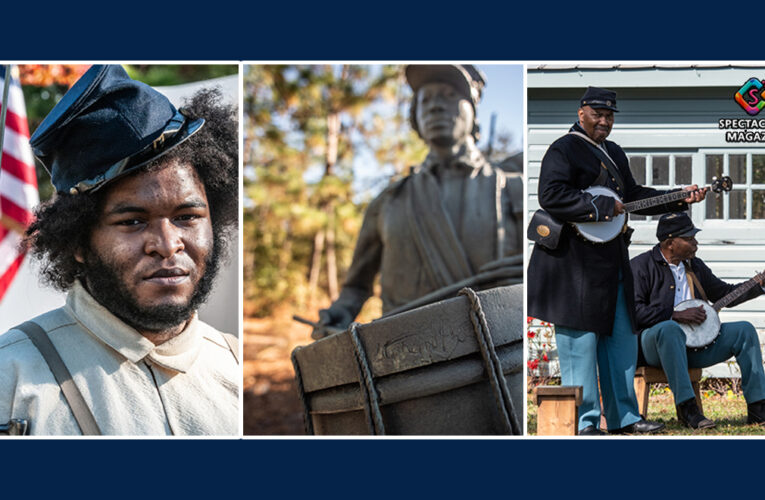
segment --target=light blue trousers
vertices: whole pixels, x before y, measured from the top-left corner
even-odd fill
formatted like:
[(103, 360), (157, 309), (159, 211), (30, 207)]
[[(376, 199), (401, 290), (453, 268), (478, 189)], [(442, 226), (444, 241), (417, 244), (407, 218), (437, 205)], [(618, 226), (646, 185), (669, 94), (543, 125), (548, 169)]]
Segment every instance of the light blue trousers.
[(633, 332), (629, 318), (622, 284), (620, 282), (617, 300), (616, 313), (611, 336), (598, 336), (596, 333), (555, 325), (556, 342), (559, 355), (562, 385), (583, 386), (583, 399), (579, 411), (579, 430), (591, 425), (599, 429), (601, 412), (600, 405), (599, 376), (604, 410), (608, 429), (621, 428), (641, 420), (634, 389), (634, 376), (637, 358), (637, 337)]
[(737, 362), (741, 370), (742, 386), (745, 399), (749, 403), (765, 399), (765, 376), (759, 339), (755, 328), (751, 323), (743, 321), (722, 324), (720, 334), (712, 345), (701, 351), (686, 350), (686, 335), (675, 321), (669, 320), (657, 324), (643, 332), (641, 336), (641, 344), (645, 358), (649, 365), (663, 368), (677, 404), (693, 398), (694, 394), (688, 372), (688, 368), (706, 368), (735, 356)]

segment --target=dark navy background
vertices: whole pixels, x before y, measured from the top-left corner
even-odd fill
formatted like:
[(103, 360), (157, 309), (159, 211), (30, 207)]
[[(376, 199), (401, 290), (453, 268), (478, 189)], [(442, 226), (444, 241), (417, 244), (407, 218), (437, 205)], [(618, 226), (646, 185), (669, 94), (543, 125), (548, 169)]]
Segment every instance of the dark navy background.
[[(296, 2), (89, 2), (44, 4), (9, 0), (3, 4), (1, 58), (18, 62), (94, 61), (411, 60), (527, 61), (533, 63), (571, 60), (644, 61), (744, 61), (762, 56), (757, 10), (750, 16), (738, 5), (717, 6), (709, 19), (700, 4), (687, 6), (673, 2), (579, 3), (532, 2), (528, 5), (466, 1), (456, 6), (441, 1), (433, 7), (413, 2), (315, 1), (303, 6)], [(154, 498), (381, 498), (544, 498), (565, 497), (648, 498), (680, 490), (684, 497), (702, 491), (705, 497), (741, 491), (742, 482), (759, 485), (763, 468), (759, 458), (765, 448), (765, 441), (756, 439), (650, 439), (554, 440), (527, 438), (504, 440), (327, 440), (323, 439), (157, 440), (0, 440), (0, 459), (5, 466), (0, 498), (42, 498), (48, 493), (75, 498), (149, 497)]]
[(2, 498), (45, 498), (43, 493), (57, 493), (65, 498), (216, 498), (300, 498), (313, 499), (418, 498), (515, 499), (596, 498), (610, 499), (667, 497), (675, 491), (687, 499), (693, 492), (704, 493), (703, 498), (729, 497), (732, 491), (743, 493), (747, 486), (758, 489), (762, 479), (762, 440), (683, 440), (657, 439), (551, 440), (526, 438), (507, 440), (223, 440), (114, 440), (0, 441), (0, 451), (4, 464)]
[(0, 58), (81, 60), (279, 60), (283, 59), (316, 60), (497, 60), (548, 61), (561, 60), (674, 60), (752, 59), (763, 57), (759, 10), (742, 4), (720, 4), (712, 12), (700, 4), (652, 0), (625, 3), (611, 2), (534, 1), (524, 2), (439, 2), (335, 0), (331, 2), (262, 1), (258, 2), (235, 2), (228, 0), (201, 2), (164, 2), (140, 0), (110, 3), (87, 0), (47, 7), (41, 2), (10, 0), (3, 2), (2, 30), (4, 50), (0, 50)]

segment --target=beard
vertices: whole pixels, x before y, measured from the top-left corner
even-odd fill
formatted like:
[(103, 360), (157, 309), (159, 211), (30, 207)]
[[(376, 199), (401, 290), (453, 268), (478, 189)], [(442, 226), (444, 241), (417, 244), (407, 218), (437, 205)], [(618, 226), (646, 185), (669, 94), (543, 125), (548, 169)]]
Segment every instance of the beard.
[(94, 299), (125, 323), (139, 331), (161, 332), (178, 326), (188, 321), (201, 304), (206, 301), (212, 289), (220, 264), (220, 245), (216, 237), (213, 249), (206, 259), (203, 274), (196, 284), (188, 301), (184, 304), (169, 304), (146, 306), (141, 305), (120, 277), (123, 270), (118, 264), (113, 263), (90, 250), (85, 259), (85, 265), (80, 277), (83, 284)]

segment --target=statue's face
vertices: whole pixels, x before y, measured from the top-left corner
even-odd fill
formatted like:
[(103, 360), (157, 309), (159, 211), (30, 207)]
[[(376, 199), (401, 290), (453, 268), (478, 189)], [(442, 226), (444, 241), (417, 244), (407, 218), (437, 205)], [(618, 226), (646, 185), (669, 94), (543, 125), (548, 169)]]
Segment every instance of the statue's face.
[(472, 133), (475, 117), (473, 107), (469, 100), (460, 94), (450, 84), (439, 82), (432, 82), (424, 85), (419, 89), (416, 95), (416, 119), (421, 137), (429, 144), (434, 144), (438, 146), (449, 146), (463, 142)]

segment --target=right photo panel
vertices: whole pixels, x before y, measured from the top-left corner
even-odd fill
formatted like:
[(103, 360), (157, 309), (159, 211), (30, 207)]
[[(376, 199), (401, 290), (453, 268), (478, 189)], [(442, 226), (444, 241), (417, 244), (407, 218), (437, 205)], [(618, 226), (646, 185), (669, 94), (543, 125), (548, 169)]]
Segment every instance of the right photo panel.
[(701, 436), (765, 435), (765, 377), (761, 347), (765, 325), (763, 257), (765, 250), (765, 112), (765, 67), (721, 64), (601, 64), (527, 65), (527, 334), (527, 433), (531, 435), (611, 436), (642, 435)]

